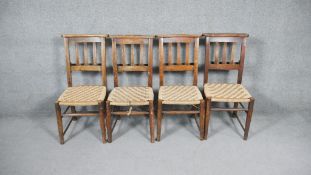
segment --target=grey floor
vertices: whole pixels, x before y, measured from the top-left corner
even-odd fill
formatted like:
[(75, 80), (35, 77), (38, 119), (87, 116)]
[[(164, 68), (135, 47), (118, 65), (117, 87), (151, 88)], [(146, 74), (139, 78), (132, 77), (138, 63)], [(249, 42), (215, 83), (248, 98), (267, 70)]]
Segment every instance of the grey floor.
[(82, 118), (73, 124), (69, 131), (64, 145), (59, 145), (58, 140), (55, 115), (48, 116), (42, 115), (32, 116), (4, 117), (0, 118), (0, 175), (31, 174), (73, 174), (77, 175), (94, 174), (191, 174), (273, 174), (300, 174), (311, 174), (311, 139), (310, 132), (311, 120), (308, 113), (294, 114), (277, 114), (268, 116), (255, 113), (252, 123), (248, 141), (242, 141), (242, 132), (236, 119), (232, 119), (225, 113), (214, 113), (211, 122), (209, 139), (205, 141), (198, 140), (198, 132), (194, 120), (186, 116), (164, 118), (162, 140), (153, 144), (149, 143), (146, 118), (124, 118), (117, 125), (113, 137), (113, 144), (101, 144), (100, 139), (100, 132), (97, 118)]

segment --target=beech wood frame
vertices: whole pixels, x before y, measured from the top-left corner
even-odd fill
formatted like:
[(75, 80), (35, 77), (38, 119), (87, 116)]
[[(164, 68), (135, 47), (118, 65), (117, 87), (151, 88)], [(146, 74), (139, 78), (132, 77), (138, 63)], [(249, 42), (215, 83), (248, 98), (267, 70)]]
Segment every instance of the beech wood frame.
[[(152, 87), (152, 77), (153, 69), (152, 71), (153, 61), (153, 44), (154, 36), (142, 35), (112, 35), (110, 37), (112, 41), (112, 57), (113, 67), (114, 83), (114, 87), (119, 87), (118, 76), (118, 72), (148, 72), (148, 84), (147, 82), (148, 87)], [(150, 134), (150, 142), (153, 143), (155, 139), (154, 134), (154, 100), (149, 100), (149, 105), (148, 111), (131, 111), (130, 113), (127, 111), (112, 111), (112, 106), (109, 100), (107, 100), (106, 103), (107, 121), (106, 119), (107, 124), (108, 142), (111, 143), (112, 141), (112, 133), (117, 122), (121, 116), (149, 116)], [(140, 62), (137, 64), (134, 63), (134, 45), (140, 45)], [(126, 63), (126, 54), (124, 49), (125, 45), (130, 45), (131, 47), (130, 60), (130, 64)], [(142, 64), (142, 58), (145, 52), (143, 51), (146, 44), (148, 47), (148, 64)], [(118, 63), (117, 56), (117, 45), (120, 45), (121, 49), (121, 64)], [(119, 116), (112, 125), (112, 115), (116, 115)]]
[[(100, 35), (78, 34), (66, 34), (62, 35), (64, 40), (64, 45), (66, 62), (67, 82), (68, 87), (73, 87), (72, 78), (72, 71), (79, 71), (83, 72), (86, 71), (90, 71), (101, 72), (102, 86), (106, 86), (107, 83), (106, 78), (106, 54), (105, 39), (108, 35)], [(61, 106), (57, 100), (55, 106), (60, 144), (64, 144), (64, 136), (73, 121), (78, 119), (78, 117), (85, 116), (87, 117), (92, 116), (99, 116), (99, 122), (101, 130), (102, 138), (102, 142), (106, 144), (106, 128), (104, 110), (104, 101), (98, 101), (98, 111), (76, 111), (76, 106), (67, 106), (63, 113), (61, 109)], [(92, 63), (88, 62), (87, 52), (88, 50), (87, 44), (91, 43), (93, 44), (93, 54)], [(75, 45), (75, 57), (76, 55), (75, 63), (72, 63), (70, 52), (69, 48)], [(100, 43), (100, 49), (101, 56), (100, 63), (97, 63), (96, 57), (97, 53), (97, 48), (96, 43)], [(80, 63), (79, 52), (79, 48), (77, 44), (83, 44), (83, 63)], [(72, 117), (64, 130), (63, 123), (63, 117)], [(70, 113), (68, 111), (70, 107)]]
[[(159, 39), (159, 76), (160, 86), (164, 86), (164, 73), (171, 71), (193, 71), (193, 85), (197, 87), (198, 69), (198, 61), (199, 43), (200, 35), (188, 35), (184, 34), (182, 35), (160, 35), (156, 37)], [(162, 100), (158, 99), (157, 116), (157, 141), (160, 141), (161, 137), (161, 127), (162, 119), (164, 115), (193, 114), (196, 116), (198, 113), (200, 117), (199, 126), (199, 136), (200, 140), (204, 140), (204, 124), (205, 116), (204, 118), (205, 110), (205, 103), (204, 99), (200, 100), (199, 110), (189, 110), (191, 111), (183, 110), (176, 110), (164, 111), (162, 110), (163, 104)], [(190, 59), (189, 54), (190, 54), (189, 47), (190, 42), (194, 44), (194, 50), (193, 63), (190, 63)], [(177, 44), (176, 63), (173, 63), (172, 50), (172, 44)], [(165, 64), (164, 57), (164, 43), (168, 44), (168, 62)], [(186, 62), (182, 63), (181, 58), (181, 44), (185, 44), (185, 61)]]
[[(249, 35), (244, 33), (206, 33), (202, 35), (205, 37), (205, 49), (206, 47), (205, 62), (204, 84), (208, 83), (208, 76), (209, 70), (224, 70), (229, 71), (234, 70), (238, 71), (237, 84), (242, 84), (242, 77), (243, 73), (245, 56), (246, 48), (246, 40)], [(211, 108), (212, 103), (218, 103), (216, 102), (212, 102), (212, 97), (205, 97), (206, 101), (205, 117), (204, 138), (206, 140), (208, 136), (208, 131), (210, 116), (212, 111), (228, 111), (232, 112), (232, 116), (236, 118), (241, 126), (244, 132), (243, 140), (247, 140), (251, 121), (253, 110), (254, 103), (255, 99), (251, 97), (246, 109), (243, 104), (238, 102), (233, 102), (234, 108)], [(232, 54), (229, 62), (225, 61), (226, 60), (225, 56), (227, 56), (226, 51), (228, 43), (240, 43), (241, 48), (239, 61), (234, 61), (234, 55)], [(219, 47), (220, 43), (223, 43), (226, 48), (223, 51), (222, 58), (215, 58), (214, 62), (211, 62), (210, 55), (211, 44), (212, 42), (216, 43), (216, 47), (220, 48)], [(246, 121), (244, 127), (237, 113), (239, 111), (246, 111)], [(213, 55), (216, 57), (219, 55)], [(241, 108), (238, 108), (240, 104)], [(229, 52), (233, 53), (232, 50)], [(233, 47), (230, 49), (234, 49)]]

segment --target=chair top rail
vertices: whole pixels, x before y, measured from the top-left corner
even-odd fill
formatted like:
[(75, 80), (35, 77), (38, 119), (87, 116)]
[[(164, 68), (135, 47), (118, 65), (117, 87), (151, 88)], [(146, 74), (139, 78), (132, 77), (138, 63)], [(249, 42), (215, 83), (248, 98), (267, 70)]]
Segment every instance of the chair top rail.
[(74, 38), (89, 37), (107, 37), (110, 35), (106, 34), (62, 34), (61, 37), (66, 38)]
[(202, 35), (206, 37), (243, 37), (241, 38), (249, 37), (249, 34), (245, 33), (203, 33)]
[(160, 34), (156, 35), (156, 38), (168, 38), (181, 37), (190, 38), (194, 38), (202, 36), (203, 35), (197, 34)]
[(157, 37), (154, 35), (135, 35), (129, 34), (131, 35), (109, 35), (109, 38), (124, 39), (151, 39)]

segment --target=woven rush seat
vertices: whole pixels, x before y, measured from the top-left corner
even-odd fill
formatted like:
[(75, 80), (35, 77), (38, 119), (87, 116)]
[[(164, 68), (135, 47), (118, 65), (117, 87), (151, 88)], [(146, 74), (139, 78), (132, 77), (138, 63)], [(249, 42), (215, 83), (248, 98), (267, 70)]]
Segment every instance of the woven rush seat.
[(136, 87), (117, 87), (113, 89), (108, 98), (108, 101), (110, 101), (110, 105), (121, 106), (132, 106), (130, 105), (136, 106), (145, 105), (149, 105), (149, 100), (153, 100), (154, 96), (153, 91), (151, 87), (138, 86)]
[(200, 100), (204, 99), (203, 98), (201, 93), (197, 86), (187, 86), (179, 85), (177, 86), (161, 86), (159, 90), (159, 99), (163, 101), (161, 102), (164, 104), (186, 104), (184, 105), (191, 104), (200, 104)]
[(104, 86), (76, 86), (74, 87), (68, 87), (62, 94), (58, 99), (59, 104), (62, 105), (76, 106), (80, 106), (99, 105), (97, 104), (101, 101), (104, 101), (106, 94), (106, 87)]
[(241, 84), (228, 84), (212, 83), (208, 83), (204, 85), (204, 92), (206, 97), (211, 97), (211, 101), (218, 102), (250, 102), (251, 95), (250, 94)]

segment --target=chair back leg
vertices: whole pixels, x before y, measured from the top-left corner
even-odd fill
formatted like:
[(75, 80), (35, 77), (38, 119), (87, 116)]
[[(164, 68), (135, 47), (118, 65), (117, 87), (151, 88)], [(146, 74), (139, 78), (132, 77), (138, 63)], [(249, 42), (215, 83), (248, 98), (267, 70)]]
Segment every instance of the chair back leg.
[(205, 116), (204, 135), (204, 139), (206, 140), (208, 136), (208, 129), (210, 117), (211, 111), (211, 98), (207, 97), (205, 103), (206, 101)]
[(108, 142), (111, 143), (112, 141), (112, 134), (111, 119), (111, 110), (110, 101), (107, 101), (106, 104), (106, 118), (107, 116), (106, 120), (108, 135)]
[(245, 125), (244, 136), (244, 140), (247, 140), (250, 126), (252, 115), (253, 112), (254, 100), (255, 102), (254, 98), (251, 98), (250, 102), (249, 102), (247, 114)]
[(150, 100), (149, 103), (149, 116), (150, 132), (150, 139), (151, 143), (154, 143), (154, 139), (155, 141), (154, 136), (154, 107), (153, 100)]
[[(70, 108), (72, 113), (76, 113), (76, 109), (75, 106), (71, 106)], [(74, 121), (78, 120), (78, 117), (73, 117), (73, 121)]]
[(63, 125), (61, 112), (61, 108), (59, 104), (60, 103), (55, 103), (55, 107), (57, 119), (58, 130), (59, 134), (59, 138), (60, 144), (64, 144), (64, 140)]
[(204, 128), (205, 112), (205, 102), (206, 101), (202, 100), (200, 102), (200, 128), (199, 126), (200, 132), (200, 140), (203, 140), (204, 138)]
[(105, 143), (106, 143), (106, 129), (104, 115), (104, 102), (100, 102), (98, 106), (99, 110), (99, 120), (102, 136), (102, 142)]
[(162, 100), (158, 100), (158, 104), (157, 108), (158, 106), (157, 113), (157, 141), (160, 141), (161, 135), (161, 130), (162, 114)]

